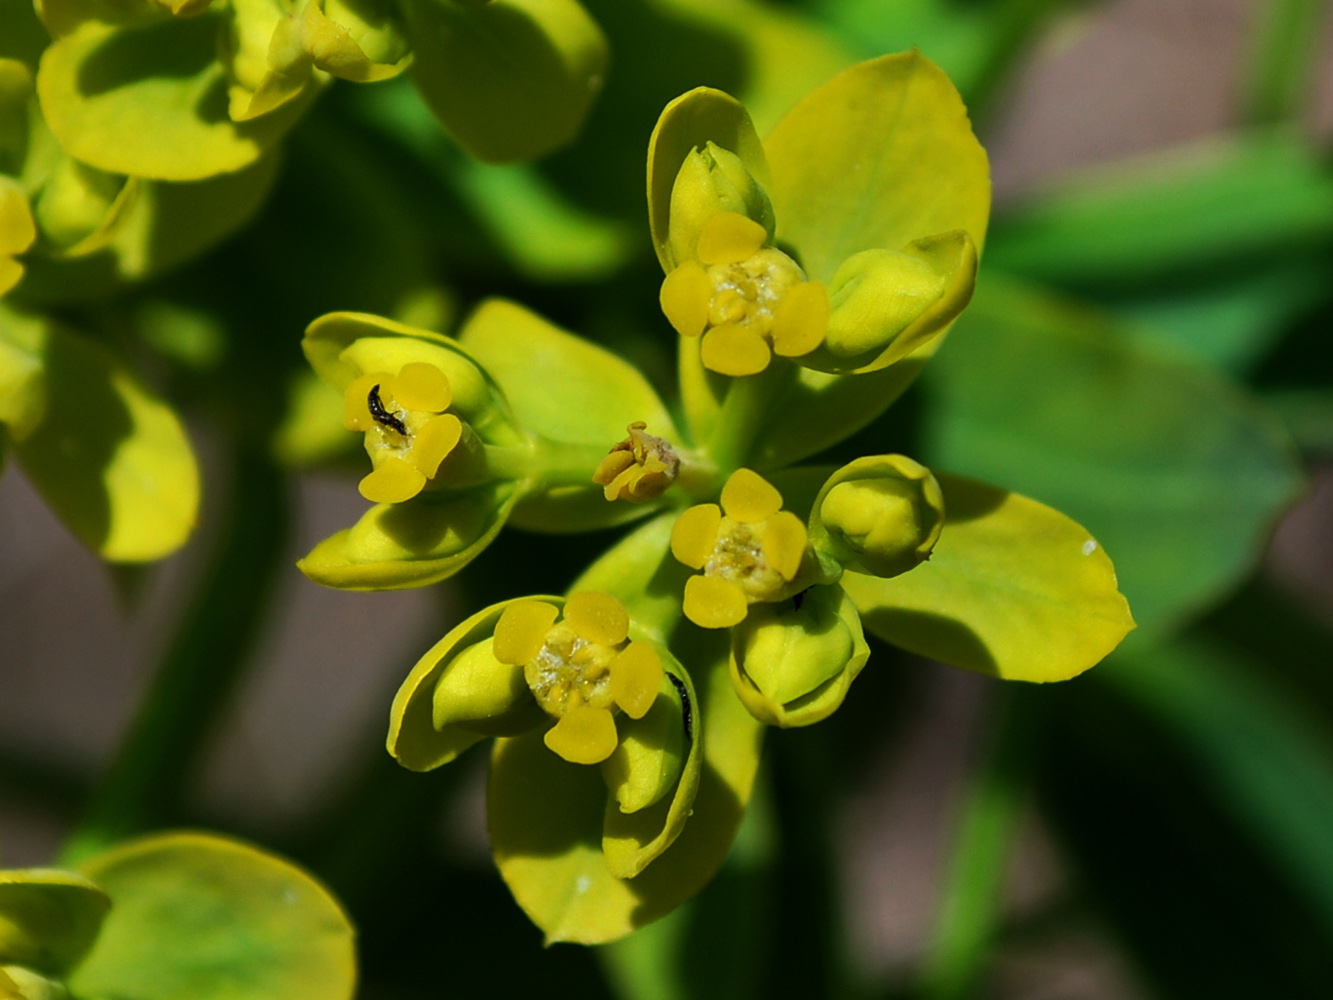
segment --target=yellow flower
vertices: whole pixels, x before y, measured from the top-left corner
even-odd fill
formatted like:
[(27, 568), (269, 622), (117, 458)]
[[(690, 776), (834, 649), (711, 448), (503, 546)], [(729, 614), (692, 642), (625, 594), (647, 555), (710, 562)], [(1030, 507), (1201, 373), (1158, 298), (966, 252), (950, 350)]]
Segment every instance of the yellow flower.
[(646, 422), (636, 421), (627, 427), (628, 438), (615, 445), (594, 472), (593, 482), (603, 486), (606, 500), (626, 499), (634, 503), (659, 498), (675, 480), (679, 471), (680, 461), (675, 449), (667, 440), (646, 433)]
[(398, 503), (418, 495), (436, 476), (443, 461), (458, 447), (468, 429), (456, 415), (447, 412), (454, 398), (449, 378), (437, 367), (427, 362), (409, 362), (396, 375), (385, 372), (365, 373), (346, 388), (344, 403), (344, 424), (349, 430), (365, 432), (365, 446), (375, 468), (358, 484), (362, 495), (373, 502)]
[(727, 628), (744, 621), (750, 604), (783, 600), (807, 584), (800, 576), (809, 552), (807, 529), (796, 515), (783, 509), (780, 492), (755, 472), (741, 468), (730, 476), (722, 491), (719, 505), (709, 503), (688, 508), (675, 523), (671, 537), (671, 551), (677, 560), (702, 573), (689, 578), (684, 588), (683, 611), (692, 622), (704, 628)]
[(629, 640), (630, 617), (622, 604), (608, 594), (584, 591), (571, 595), (565, 604), (563, 620), (556, 605), (536, 600), (517, 601), (505, 608), (496, 626), (492, 653), (499, 663), (522, 667), (526, 683), (542, 709), (559, 721), (545, 733), (544, 741), (551, 750), (571, 763), (594, 764), (608, 759), (620, 743), (613, 715), (620, 710), (633, 719), (643, 719), (655, 700), (665, 675), (661, 660), (650, 642)]
[(36, 239), (36, 229), (26, 195), (18, 183), (9, 178), (0, 176), (0, 297), (12, 289), (22, 277), (25, 268), (15, 258), (29, 248)]
[(688, 338), (703, 336), (700, 355), (707, 369), (733, 376), (756, 374), (767, 368), (773, 354), (794, 358), (810, 353), (823, 342), (828, 326), (829, 296), (823, 283), (808, 281), (804, 272), (786, 253), (765, 244), (769, 236), (762, 225), (737, 212), (720, 212), (710, 217), (700, 230), (695, 259), (686, 261), (669, 273), (661, 286), (660, 300), (665, 315), (679, 333)]

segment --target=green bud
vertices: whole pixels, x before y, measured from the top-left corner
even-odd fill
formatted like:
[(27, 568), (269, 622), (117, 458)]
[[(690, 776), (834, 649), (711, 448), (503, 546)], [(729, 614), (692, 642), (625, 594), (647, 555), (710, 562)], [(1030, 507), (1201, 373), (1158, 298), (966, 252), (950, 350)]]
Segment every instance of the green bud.
[(529, 730), (542, 720), (543, 714), (535, 702), (525, 681), (523, 667), (500, 663), (492, 653), (493, 637), (463, 648), (452, 660), (447, 660), (433, 693), (433, 724), (438, 731), (455, 724), (486, 735), (512, 736)]
[(839, 586), (815, 586), (786, 602), (753, 606), (744, 623), (733, 630), (731, 661), (732, 685), (750, 713), (765, 724), (787, 727), (808, 725), (827, 717), (841, 704), (848, 688), (870, 655), (854, 605)]
[(945, 331), (970, 300), (975, 282), (978, 252), (969, 235), (960, 230), (919, 239), (898, 250), (869, 249), (851, 255), (838, 268), (829, 284), (830, 310), (825, 341), (816, 351), (800, 359), (803, 366), (830, 372), (867, 372), (881, 369), (898, 362)]
[[(15, 996), (21, 1000), (69, 1000), (70, 995), (65, 986), (58, 982), (47, 978), (21, 966), (7, 965), (0, 967), (0, 996), (6, 997)], [(5, 982), (6, 976), (10, 982)]]
[(670, 204), (669, 239), (672, 252), (677, 261), (691, 260), (696, 257), (695, 247), (700, 229), (709, 218), (720, 212), (737, 212), (761, 224), (771, 240), (775, 229), (773, 210), (767, 193), (737, 155), (709, 141), (702, 150), (695, 148), (687, 155), (678, 172), (671, 194)]
[(944, 524), (944, 495), (929, 469), (902, 455), (867, 456), (846, 465), (831, 476), (816, 499), (809, 531), (814, 548), (851, 569), (882, 577), (892, 577), (914, 568), (929, 557)]
[(647, 714), (637, 721), (623, 714), (617, 718), (620, 741), (615, 752), (599, 765), (607, 787), (622, 813), (633, 813), (657, 803), (675, 786), (680, 777), (686, 753), (684, 716), (680, 698), (670, 678), (664, 678), (660, 692)]

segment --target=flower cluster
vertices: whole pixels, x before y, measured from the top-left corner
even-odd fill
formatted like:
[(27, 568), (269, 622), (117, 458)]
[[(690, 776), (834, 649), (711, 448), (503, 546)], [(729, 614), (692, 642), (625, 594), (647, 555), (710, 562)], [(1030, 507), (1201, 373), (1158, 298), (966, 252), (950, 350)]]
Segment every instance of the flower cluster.
[(628, 363), (507, 301), (485, 302), (453, 339), (361, 314), (331, 314), (312, 323), (304, 347), (315, 369), (345, 397), (345, 426), (363, 434), (373, 467), (360, 489), (376, 505), (353, 527), (321, 543), (301, 565), (318, 582), (356, 589), (413, 586), (445, 578), (478, 555), (506, 522), (543, 531), (576, 531), (642, 521), (575, 581), (567, 596), (518, 597), (482, 610), (456, 626), (416, 664), (394, 701), (387, 749), (408, 769), (430, 770), (494, 736), (489, 794), (491, 846), (515, 897), (551, 940), (610, 941), (669, 911), (702, 887), (723, 860), (751, 795), (765, 728), (813, 725), (838, 709), (870, 655), (865, 633), (948, 663), (1018, 681), (1062, 680), (1093, 666), (1134, 627), (1108, 558), (1080, 526), (1042, 504), (890, 454), (864, 456), (838, 467), (800, 464), (872, 421), (907, 387), (970, 297), (989, 207), (988, 167), (955, 89), (934, 65), (913, 52), (856, 65), (808, 96), (761, 142), (743, 106), (719, 90), (696, 89), (667, 106), (649, 143), (648, 188), (651, 234), (666, 275), (659, 296), (665, 318), (679, 333), (682, 423)]

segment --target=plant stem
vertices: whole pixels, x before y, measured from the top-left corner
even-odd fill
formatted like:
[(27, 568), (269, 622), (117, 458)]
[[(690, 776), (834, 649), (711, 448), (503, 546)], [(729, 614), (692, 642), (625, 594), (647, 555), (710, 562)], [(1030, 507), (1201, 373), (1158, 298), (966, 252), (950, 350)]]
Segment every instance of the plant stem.
[(1242, 117), (1249, 124), (1266, 124), (1291, 120), (1302, 111), (1311, 88), (1315, 60), (1327, 10), (1327, 0), (1272, 0), (1259, 5), (1252, 37), (1242, 100)]
[(962, 803), (961, 818), (941, 901), (940, 917), (931, 953), (927, 960), (921, 994), (930, 1000), (958, 1000), (971, 994), (987, 958), (1000, 915), (1005, 879), (1022, 819), (1027, 790), (1032, 741), (1031, 727), (1016, 693), (1002, 686), (997, 693), (981, 762)]
[(61, 863), (72, 864), (128, 836), (171, 821), (179, 814), (184, 791), (242, 673), (268, 608), (279, 571), (285, 562), (290, 515), (284, 477), (258, 449), (238, 443), (233, 449), (231, 499), (202, 582), (107, 773), (101, 779), (84, 813), (63, 849)]
[(754, 445), (770, 415), (772, 404), (798, 373), (797, 365), (775, 357), (766, 370), (755, 375), (732, 378), (707, 451), (720, 474), (728, 474), (743, 465), (754, 449)]

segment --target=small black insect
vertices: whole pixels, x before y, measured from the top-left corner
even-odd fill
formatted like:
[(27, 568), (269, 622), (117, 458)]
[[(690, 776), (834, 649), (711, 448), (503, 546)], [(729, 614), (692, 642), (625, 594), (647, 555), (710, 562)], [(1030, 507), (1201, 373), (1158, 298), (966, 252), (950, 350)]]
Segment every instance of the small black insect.
[(374, 420), (404, 436), (408, 434), (407, 427), (400, 419), (385, 409), (379, 395), (380, 385), (377, 384), (370, 389), (367, 401), (370, 412)]
[(667, 677), (671, 681), (679, 696), (682, 704), (684, 730), (687, 742), (692, 742), (693, 736), (693, 720), (692, 707), (687, 688), (681, 680), (674, 675), (667, 673)]

